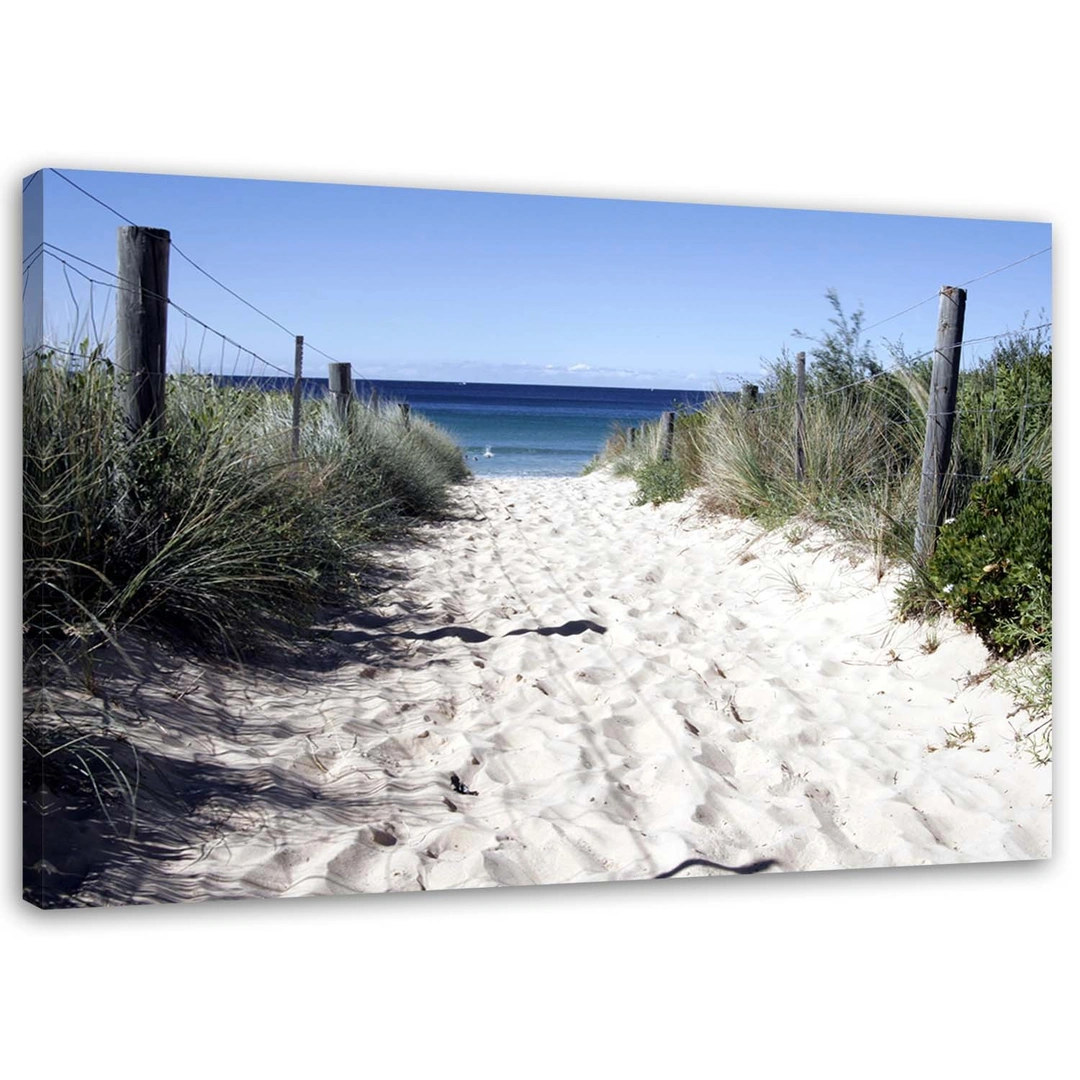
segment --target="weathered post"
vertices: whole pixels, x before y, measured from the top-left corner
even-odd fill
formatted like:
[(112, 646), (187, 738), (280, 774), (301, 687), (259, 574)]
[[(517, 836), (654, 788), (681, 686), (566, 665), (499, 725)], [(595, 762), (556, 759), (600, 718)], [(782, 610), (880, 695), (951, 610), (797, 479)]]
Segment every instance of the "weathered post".
[(121, 375), (126, 420), (131, 432), (137, 432), (147, 426), (155, 435), (162, 430), (164, 422), (170, 234), (167, 230), (137, 226), (125, 226), (118, 229), (117, 272), (119, 283), (116, 294), (116, 363)]
[(637, 427), (631, 427), (628, 433), (629, 441), (629, 445), (632, 449), (637, 442), (638, 431)]
[(798, 482), (804, 482), (806, 471), (805, 444), (805, 411), (806, 389), (806, 357), (805, 352), (797, 352), (796, 357), (796, 416), (795, 439), (796, 478)]
[(303, 336), (298, 334), (295, 339), (294, 378), (292, 404), (292, 455), (295, 460), (299, 455), (301, 409), (302, 393)]
[(943, 505), (943, 486), (949, 465), (955, 413), (966, 301), (966, 289), (944, 285), (940, 290), (939, 314), (932, 369), (915, 537), (915, 554), (920, 561), (926, 562), (933, 553)]
[(334, 362), (329, 364), (329, 390), (332, 405), (339, 421), (343, 425), (347, 424), (354, 394), (354, 389), (351, 374), (351, 363)]
[(661, 423), (661, 460), (671, 460), (673, 449), (676, 413), (674, 411), (667, 411), (662, 414)]
[(756, 384), (748, 383), (744, 383), (741, 389), (740, 404), (744, 410), (749, 410), (757, 403), (759, 388)]
[(403, 426), (405, 430), (409, 430), (411, 422), (411, 406), (407, 403), (400, 403), (399, 405)]

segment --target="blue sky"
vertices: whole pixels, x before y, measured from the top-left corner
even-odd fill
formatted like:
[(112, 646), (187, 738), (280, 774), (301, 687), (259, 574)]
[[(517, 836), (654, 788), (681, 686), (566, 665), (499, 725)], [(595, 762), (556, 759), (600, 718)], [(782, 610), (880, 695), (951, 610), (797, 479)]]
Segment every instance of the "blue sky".
[[(727, 387), (760, 370), (760, 361), (802, 347), (791, 331), (820, 332), (832, 313), (823, 294), (834, 287), (848, 311), (863, 307), (868, 326), (932, 296), (942, 284), (960, 284), (1051, 245), (1049, 224), (225, 179), (60, 169), (72, 181), (138, 224), (169, 229), (176, 246), (230, 288), (333, 359), (352, 362), (355, 377), (699, 388)], [(24, 197), (27, 222), (42, 212), (47, 243), (114, 271), (118, 218), (47, 169), (29, 184)], [(983, 337), (1051, 319), (1051, 258), (1049, 252), (969, 285), (965, 338)], [(169, 297), (187, 311), (273, 364), (292, 371), (292, 339), (172, 253)], [(91, 298), (99, 337), (111, 333), (111, 290), (87, 282), (48, 256), (44, 265), (45, 332), (55, 343), (88, 332)], [(185, 362), (209, 370), (273, 373), (172, 309), (169, 316), (170, 370)], [(868, 331), (871, 341), (902, 339), (911, 353), (933, 346), (936, 300)], [(327, 359), (308, 349), (304, 372), (325, 376)], [(92, 278), (107, 279), (100, 271), (68, 258)], [(24, 256), (39, 242), (29, 229)], [(26, 302), (36, 303), (32, 280)]]

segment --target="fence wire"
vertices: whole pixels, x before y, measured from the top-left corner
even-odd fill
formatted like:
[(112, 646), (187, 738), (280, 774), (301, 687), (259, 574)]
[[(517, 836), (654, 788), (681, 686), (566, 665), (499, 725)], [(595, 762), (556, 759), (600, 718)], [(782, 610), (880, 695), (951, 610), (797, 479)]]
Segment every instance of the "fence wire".
[[(90, 285), (90, 314), (95, 343), (103, 343), (103, 335), (97, 326), (92, 307), (94, 286), (115, 291), (141, 291), (142, 295), (161, 301), (187, 321), (201, 327), (205, 333), (210, 333), (221, 341), (222, 355), (218, 374), (225, 375), (225, 347), (237, 349), (237, 358), (229, 375), (235, 376), (240, 363), (240, 357), (245, 354), (250, 358), (248, 369), (249, 375), (253, 375), (255, 362), (285, 377), (292, 378), (295, 373), (268, 360), (253, 350), (244, 346), (183, 307), (174, 300), (125, 280), (118, 275), (90, 261), (59, 248), (47, 242), (42, 252), (60, 264), (76, 314), (76, 326), (81, 325), (81, 308), (71, 283), (70, 274), (75, 274)], [(93, 277), (67, 260), (74, 260), (110, 276), (113, 280), (109, 281)], [(45, 345), (53, 351), (66, 353), (68, 351)], [(181, 368), (185, 360), (181, 355)], [(202, 353), (200, 348), (200, 371)]]
[[(170, 236), (170, 249), (202, 275), (230, 295), (295, 340), (297, 335), (283, 324), (227, 285), (182, 250)], [(135, 222), (110, 205), (88, 191), (57, 169), (51, 168), (50, 171), (87, 197), (129, 225), (135, 226)], [(334, 357), (313, 345), (305, 337), (305, 348), (316, 353), (331, 362), (338, 362)]]
[[(932, 348), (910, 357), (905, 357), (903, 363), (885, 368), (859, 379), (829, 389), (807, 392), (806, 403), (839, 394), (849, 393), (859, 387), (871, 384), (884, 377), (910, 374), (912, 365), (934, 355), (936, 348)], [(1052, 322), (1048, 321), (1037, 325), (964, 340), (958, 344), (958, 348), (1000, 340), (1011, 337), (1021, 337), (1052, 327)], [(753, 409), (757, 412), (764, 412), (793, 407), (793, 402), (782, 402), (773, 405), (755, 404)]]

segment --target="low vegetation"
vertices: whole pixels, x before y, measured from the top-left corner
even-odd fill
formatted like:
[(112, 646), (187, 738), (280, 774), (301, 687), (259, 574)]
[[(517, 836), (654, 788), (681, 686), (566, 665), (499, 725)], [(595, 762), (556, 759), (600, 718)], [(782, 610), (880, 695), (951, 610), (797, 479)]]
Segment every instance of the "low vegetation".
[(131, 435), (125, 426), (110, 364), (99, 356), (76, 370), (45, 353), (24, 368), (24, 575), (26, 631), (32, 641), (84, 637), (137, 623), (228, 651), (306, 624), (315, 606), (341, 592), (371, 541), (445, 509), (449, 484), (467, 475), (461, 451), (446, 434), (417, 415), (406, 430), (393, 408), (354, 409), (347, 429), (338, 424), (325, 401), (304, 402), (302, 451), (295, 461), (291, 453), (291, 400), (287, 395), (216, 387), (199, 375), (169, 377), (164, 433)]
[(1037, 473), (1022, 478), (1002, 467), (986, 481), (976, 484), (964, 509), (942, 527), (935, 550), (920, 578), (911, 581), (901, 593), (904, 613), (916, 610), (928, 593), (961, 623), (976, 631), (993, 651), (1008, 659), (1048, 645), (1051, 631), (1051, 497), (1049, 487)]
[(685, 495), (688, 485), (687, 469), (678, 461), (673, 459), (659, 459), (645, 462), (635, 469), (633, 475), (638, 488), (637, 505), (648, 503), (655, 505), (680, 499)]
[[(942, 529), (934, 556), (925, 566), (914, 556), (914, 532), (929, 391), (930, 361), (891, 344), (886, 365), (862, 337), (862, 312), (847, 316), (834, 292), (828, 293), (832, 314), (824, 333), (807, 341), (807, 402), (805, 412), (805, 477), (795, 478), (796, 377), (794, 360), (787, 353), (765, 366), (756, 401), (748, 405), (732, 394), (715, 393), (699, 412), (678, 414), (670, 462), (663, 459), (659, 420), (636, 431), (616, 430), (592, 464), (635, 479), (641, 503), (677, 499), (693, 488), (706, 510), (751, 518), (771, 529), (791, 522), (818, 523), (877, 556), (882, 570), (889, 560), (906, 562), (910, 577), (897, 598), (901, 617), (932, 617), (946, 611), (979, 634), (1002, 664), (998, 680), (1040, 722), (1049, 716), (1051, 630), (1051, 534), (1052, 352), (1049, 340), (1039, 331), (1010, 334), (974, 363), (967, 356), (959, 387), (951, 469), (945, 486)], [(1037, 758), (1049, 758), (1047, 725)]]
[[(46, 352), (23, 364), (24, 721), (25, 889), (42, 907), (61, 902), (80, 877), (54, 864), (82, 865), (56, 833), (47, 851), (42, 815), (64, 806), (65, 829), (98, 811), (114, 837), (134, 834), (143, 766), (117, 717), (113, 680), (133, 640), (122, 631), (138, 627), (141, 649), (164, 638), (211, 656), (256, 657), (261, 651), (294, 648), (310, 628), (317, 605), (356, 594), (357, 572), (367, 565), (369, 544), (445, 510), (450, 485), (468, 474), (460, 451), (448, 435), (414, 413), (406, 430), (396, 407), (356, 408), (343, 428), (324, 401), (304, 402), (301, 451), (294, 461), (291, 446), (292, 403), (289, 395), (219, 387), (196, 375), (169, 377), (163, 433), (131, 433), (125, 425), (111, 365), (97, 350), (89, 362), (73, 368)], [(120, 683), (139, 673), (124, 668)], [(62, 826), (54, 813), (51, 836)]]

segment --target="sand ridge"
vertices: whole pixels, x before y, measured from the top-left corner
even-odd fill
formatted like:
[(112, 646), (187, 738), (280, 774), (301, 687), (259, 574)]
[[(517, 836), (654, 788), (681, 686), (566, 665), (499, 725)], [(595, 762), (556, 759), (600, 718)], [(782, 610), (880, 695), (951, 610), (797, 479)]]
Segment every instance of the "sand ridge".
[[(1014, 745), (1014, 703), (978, 676), (989, 658), (977, 638), (943, 622), (932, 650), (924, 626), (896, 623), (890, 610), (899, 573), (850, 556), (824, 531), (797, 527), (768, 534), (749, 522), (701, 518), (691, 500), (657, 507), (632, 505), (633, 483), (597, 473), (583, 478), (475, 479), (460, 487), (453, 519), (423, 527), (415, 541), (386, 548), (394, 576), (367, 611), (328, 628), (341, 662), (305, 678), (193, 675), (195, 687), (181, 702), (163, 685), (142, 690), (150, 712), (197, 717), (170, 737), (168, 722), (144, 725), (135, 739), (208, 775), (223, 768), (234, 787), (193, 800), (185, 851), (126, 867), (126, 889), (142, 900), (398, 891), (651, 878), (692, 857), (733, 865), (775, 858), (783, 871), (1042, 858), (1050, 854), (1050, 771), (1033, 765)], [(713, 873), (693, 866), (683, 876)]]

